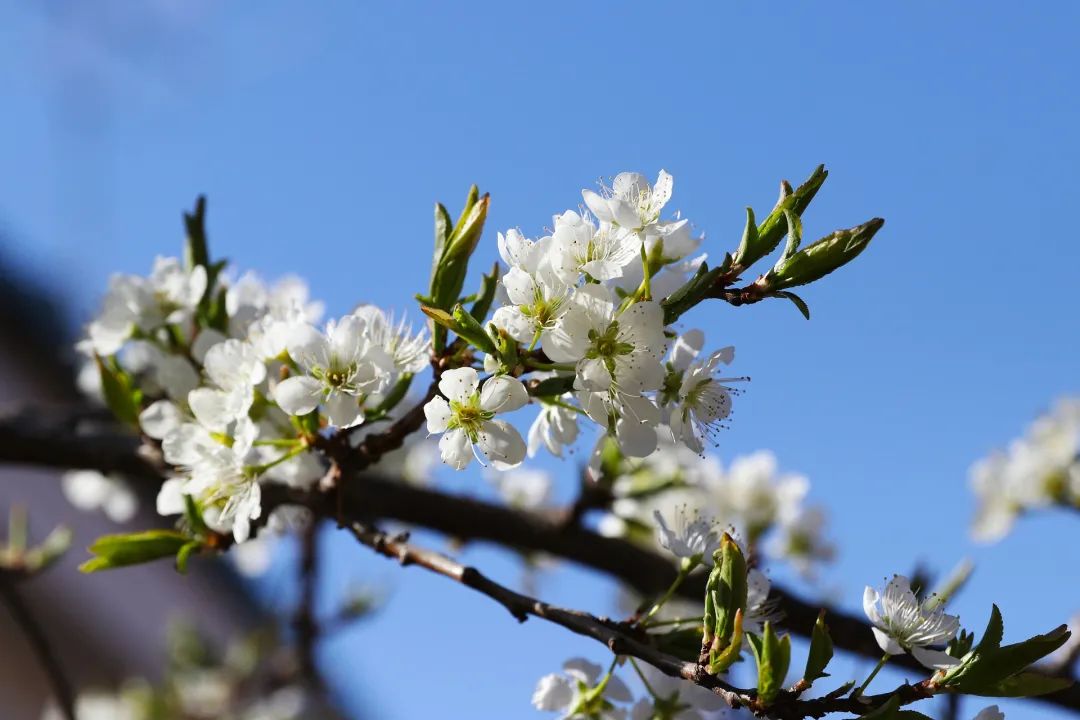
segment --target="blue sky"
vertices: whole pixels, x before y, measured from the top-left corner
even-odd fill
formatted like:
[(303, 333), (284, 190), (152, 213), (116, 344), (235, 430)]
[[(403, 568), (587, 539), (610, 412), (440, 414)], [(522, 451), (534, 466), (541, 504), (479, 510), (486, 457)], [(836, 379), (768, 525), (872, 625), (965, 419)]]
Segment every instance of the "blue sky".
[[(5, 97), (1, 123), (0, 223), (15, 240), (4, 252), (70, 302), (72, 323), (88, 316), (112, 271), (146, 272), (155, 254), (175, 252), (181, 239), (179, 213), (200, 191), (209, 194), (213, 249), (267, 276), (298, 272), (340, 313), (361, 299), (404, 310), (427, 280), (433, 201), (458, 206), (472, 181), (494, 196), (488, 231), (478, 256), (494, 258), (494, 230), (516, 226), (533, 235), (602, 177), (628, 169), (675, 174), (675, 205), (707, 233), (707, 248), (718, 255), (736, 244), (744, 206), (771, 208), (779, 178), (800, 181), (821, 161), (833, 172), (805, 219), (807, 237), (882, 215), (887, 225), (856, 265), (806, 291), (812, 322), (781, 301), (744, 308), (705, 306), (688, 319), (717, 343), (737, 346), (736, 370), (754, 378), (719, 449), (722, 457), (772, 447), (784, 467), (810, 476), (815, 500), (826, 504), (842, 553), (818, 590), (838, 593), (855, 608), (863, 586), (922, 562), (941, 570), (970, 555), (979, 568), (957, 607), (968, 624), (982, 629), (991, 601), (1000, 603), (1011, 638), (1046, 630), (1080, 609), (1080, 579), (1061, 565), (1062, 538), (1077, 537), (1076, 517), (1051, 514), (1028, 520), (996, 547), (975, 547), (966, 536), (973, 505), (965, 480), (969, 463), (1014, 436), (1057, 395), (1080, 391), (1076, 269), (1080, 256), (1072, 229), (1073, 175), (1080, 158), (1076, 3), (717, 3), (518, 3), (230, 4), (219, 2), (69, 2), (0, 9), (0, 81)], [(345, 697), (380, 718), (535, 717), (527, 701), (535, 679), (573, 653), (603, 659), (601, 649), (536, 622), (519, 627), (484, 599), (415, 570), (401, 572), (336, 538), (328, 588), (353, 579), (389, 583), (393, 600), (383, 615), (332, 643), (323, 658)], [(573, 569), (545, 573), (543, 596), (601, 612), (611, 608), (609, 584)], [(509, 582), (521, 572), (515, 560), (471, 548), (464, 555)], [(1009, 705), (1009, 719), (1061, 717), (1040, 706)], [(839, 677), (865, 673), (869, 663), (839, 665)], [(405, 681), (424, 671), (423, 690)], [(429, 646), (416, 646), (418, 624)]]

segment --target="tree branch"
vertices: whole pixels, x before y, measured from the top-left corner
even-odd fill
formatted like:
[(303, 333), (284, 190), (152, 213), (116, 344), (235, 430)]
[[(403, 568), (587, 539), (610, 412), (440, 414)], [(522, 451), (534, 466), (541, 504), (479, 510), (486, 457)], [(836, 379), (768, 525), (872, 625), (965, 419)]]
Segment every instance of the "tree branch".
[[(276, 485), (266, 485), (263, 492), (264, 518), (276, 505), (295, 504), (311, 507), (317, 514), (351, 523), (386, 518), (421, 526), (463, 540), (488, 541), (512, 548), (547, 553), (616, 577), (646, 595), (656, 594), (671, 584), (676, 572), (670, 560), (628, 541), (604, 537), (581, 527), (565, 525), (565, 515), (532, 513), (402, 483), (359, 472), (349, 472), (342, 486), (340, 519), (334, 494), (300, 491)], [(70, 430), (70, 424), (54, 413), (37, 412), (31, 417), (0, 419), (0, 462), (15, 462), (55, 468), (87, 468), (119, 472), (160, 482), (161, 475), (153, 460), (140, 453), (138, 438), (111, 431), (78, 436)], [(835, 647), (876, 659), (881, 652), (867, 624), (861, 618), (838, 610), (830, 610), (828, 622)], [(785, 625), (791, 632), (809, 637), (820, 607), (776, 586), (773, 591), (785, 613)], [(1033, 699), (1080, 712), (1080, 686), (1075, 684), (1068, 689)], [(700, 600), (704, 591), (704, 577), (692, 577), (680, 591), (687, 597)], [(922, 672), (922, 668), (909, 655), (894, 657), (894, 664)]]
[(0, 597), (17, 623), (22, 628), (51, 684), (56, 701), (66, 720), (76, 720), (74, 698), (74, 693), (56, 653), (43, 629), (23, 600), (15, 585), (15, 581), (0, 571)]

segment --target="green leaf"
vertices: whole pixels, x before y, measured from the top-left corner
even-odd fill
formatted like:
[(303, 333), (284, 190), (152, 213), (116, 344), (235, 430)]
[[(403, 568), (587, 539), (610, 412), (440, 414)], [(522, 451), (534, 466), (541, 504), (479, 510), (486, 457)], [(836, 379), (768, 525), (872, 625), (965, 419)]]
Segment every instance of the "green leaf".
[(781, 264), (797, 252), (796, 251), (801, 243), (802, 235), (802, 223), (800, 218), (790, 209), (784, 209), (784, 215), (788, 230), (788, 240), (779, 262)]
[(192, 495), (186, 494), (182, 497), (184, 497), (185, 508), (184, 513), (185, 518), (191, 531), (197, 535), (204, 535), (210, 531), (204, 520), (199, 506)]
[(885, 224), (882, 218), (875, 218), (863, 224), (849, 229), (836, 231), (788, 257), (783, 258), (767, 276), (770, 288), (780, 290), (807, 284), (816, 281), (850, 262), (866, 248), (876, 233)]
[(575, 375), (563, 375), (561, 376), (555, 376), (544, 379), (534, 385), (527, 386), (529, 390), (529, 394), (535, 397), (557, 397), (573, 390)]
[(106, 535), (97, 539), (88, 549), (95, 557), (83, 563), (78, 570), (85, 573), (144, 563), (166, 557), (176, 556), (184, 545), (192, 539), (175, 530), (151, 530), (129, 534)]
[(993, 603), (990, 619), (977, 647), (976, 652), (982, 654), (999, 648), (1003, 637), (1003, 618), (997, 605)]
[(776, 635), (771, 622), (765, 622), (763, 630), (763, 634), (758, 648), (754, 653), (757, 660), (758, 670), (758, 695), (766, 706), (771, 704), (776, 698), (786, 678), (790, 663), (790, 636), (786, 635), (780, 638)]
[(758, 231), (755, 217), (753, 209), (749, 206), (745, 208), (746, 212), (746, 222), (740, 244), (735, 254), (733, 259), (746, 257), (750, 248), (756, 246), (758, 242)]
[(473, 305), (470, 307), (469, 311), (473, 318), (479, 323), (483, 323), (489, 312), (494, 299), (497, 288), (500, 275), (498, 261), (493, 266), (491, 272), (482, 276), (480, 290), (477, 294), (477, 298)]
[(824, 671), (833, 657), (833, 644), (826, 625), (824, 621), (825, 611), (821, 610), (816, 621), (811, 634), (811, 639), (809, 652), (803, 678), (807, 682), (812, 684), (815, 680), (828, 675)]
[(972, 654), (954, 674), (946, 675), (944, 683), (966, 692), (970, 688), (984, 688), (997, 685), (1002, 681), (1027, 669), (1035, 662), (1055, 651), (1067, 641), (1071, 634), (1064, 624), (1047, 633), (1035, 636), (1022, 642), (1000, 647), (992, 647), (1000, 638), (997, 629), (1000, 623), (1000, 614), (996, 613), (992, 618), (984, 639)]
[(206, 199), (204, 195), (199, 195), (192, 213), (184, 212), (183, 217), (186, 233), (184, 257), (186, 267), (190, 270), (197, 266), (201, 265), (205, 267), (209, 265), (209, 256), (207, 238), (205, 230)]
[(436, 203), (434, 212), (435, 224), (434, 234), (435, 246), (433, 269), (437, 267), (441, 260), (449, 239), (452, 227), (452, 220), (446, 208), (440, 203)]
[(797, 217), (801, 216), (827, 177), (828, 173), (823, 165), (819, 165), (807, 180), (796, 189), (792, 190), (786, 182), (782, 184), (782, 194), (775, 207), (756, 229), (756, 241), (749, 243), (744, 251), (741, 245), (734, 262), (741, 268), (748, 268), (760, 259), (773, 252), (788, 231), (785, 211), (793, 212)]
[(695, 275), (680, 288), (664, 299), (661, 303), (664, 313), (664, 319), (665, 325), (669, 325), (677, 320), (680, 316), (703, 300), (712, 288), (714, 281), (720, 276), (722, 268), (709, 269), (707, 264), (703, 262)]
[(975, 684), (965, 684), (964, 691), (970, 694), (991, 697), (1028, 697), (1049, 694), (1071, 687), (1075, 682), (1071, 679), (1046, 675), (1038, 672), (1021, 672), (994, 683), (985, 685)]
[(98, 367), (105, 403), (119, 421), (137, 428), (139, 424), (139, 417), (142, 394), (134, 385), (131, 377), (115, 363), (115, 359), (104, 359), (95, 354), (95, 361)]
[[(448, 312), (459, 300), (467, 271), (469, 260), (480, 238), (491, 198), (486, 194), (480, 199), (478, 188), (474, 185), (470, 189), (466, 204), (454, 228), (446, 237), (440, 252), (439, 237), (445, 230), (444, 223), (449, 219), (441, 205), (436, 207), (436, 261), (433, 268), (429, 294), (430, 306)], [(446, 346), (446, 328), (437, 324), (433, 328), (433, 347), (436, 352), (442, 352)]]
[(806, 302), (801, 297), (794, 293), (789, 291), (779, 291), (774, 294), (778, 297), (782, 297), (790, 300), (797, 308), (806, 320), (810, 320), (810, 310)]

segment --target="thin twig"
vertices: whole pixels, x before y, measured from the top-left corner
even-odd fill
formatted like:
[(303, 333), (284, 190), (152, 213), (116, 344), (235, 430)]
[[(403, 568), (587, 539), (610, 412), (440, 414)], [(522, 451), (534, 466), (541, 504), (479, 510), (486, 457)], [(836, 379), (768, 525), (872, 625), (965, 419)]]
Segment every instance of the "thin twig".
[(0, 572), (0, 596), (18, 625), (22, 628), (50, 682), (57, 703), (66, 720), (76, 720), (73, 689), (61, 665), (57, 654), (41, 626), (23, 600), (12, 580)]

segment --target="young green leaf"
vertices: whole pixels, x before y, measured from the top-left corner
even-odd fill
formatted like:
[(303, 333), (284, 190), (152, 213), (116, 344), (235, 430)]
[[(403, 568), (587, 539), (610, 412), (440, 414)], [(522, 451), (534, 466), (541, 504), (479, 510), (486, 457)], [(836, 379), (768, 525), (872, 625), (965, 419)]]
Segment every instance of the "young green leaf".
[(822, 677), (827, 677), (828, 674), (824, 672), (833, 656), (833, 644), (826, 625), (824, 621), (825, 611), (821, 610), (816, 621), (811, 634), (811, 639), (809, 652), (803, 678), (809, 684)]
[(194, 209), (191, 213), (182, 213), (186, 232), (186, 238), (184, 255), (185, 265), (189, 271), (195, 267), (201, 265), (205, 267), (209, 266), (209, 256), (207, 238), (205, 230), (206, 200), (204, 194), (197, 197)]
[(98, 538), (88, 549), (95, 557), (83, 563), (78, 570), (86, 573), (149, 562), (160, 558), (176, 556), (184, 545), (192, 539), (176, 530), (151, 530), (136, 533), (108, 535)]
[(139, 424), (139, 417), (142, 393), (135, 385), (131, 377), (111, 359), (104, 359), (95, 354), (95, 361), (99, 371), (105, 403), (119, 421), (137, 428)]

